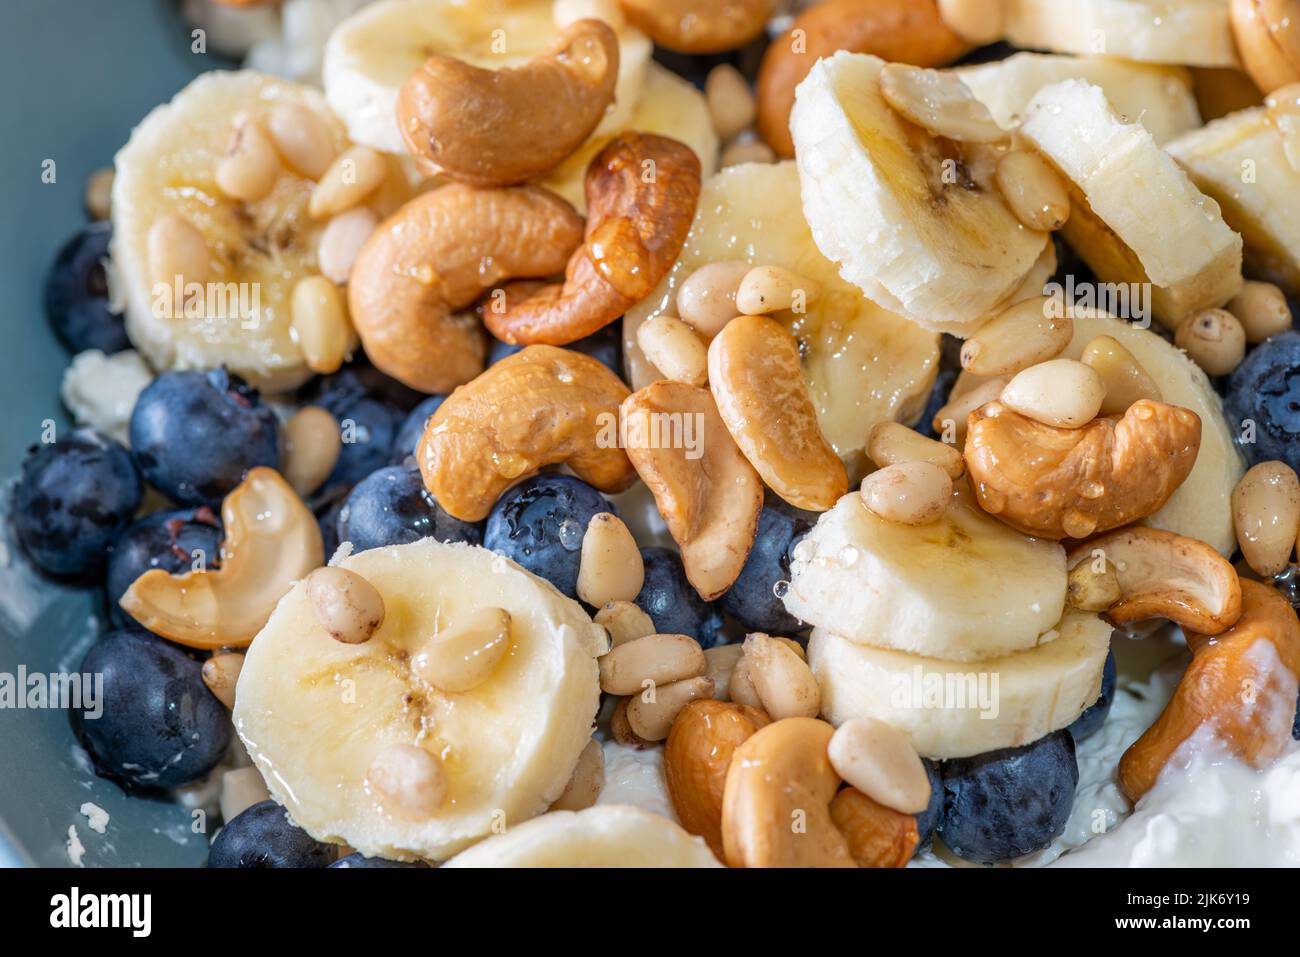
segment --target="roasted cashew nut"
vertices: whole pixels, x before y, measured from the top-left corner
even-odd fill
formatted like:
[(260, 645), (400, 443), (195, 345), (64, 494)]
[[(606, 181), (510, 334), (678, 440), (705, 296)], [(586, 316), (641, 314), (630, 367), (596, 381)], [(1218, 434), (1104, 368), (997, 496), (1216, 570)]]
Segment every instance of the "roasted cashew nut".
[(168, 639), (198, 649), (247, 646), (266, 623), (276, 605), (293, 584), (324, 563), (323, 546), (319, 525), (311, 512), (283, 478), (273, 469), (257, 467), (222, 501), (223, 536), (219, 567), (194, 570), (179, 576), (155, 567), (137, 578), (118, 601), (125, 612), (149, 630)]
[(1158, 512), (1190, 473), (1200, 448), (1201, 419), (1188, 409), (1142, 399), (1119, 418), (1098, 418), (1082, 428), (1058, 428), (1038, 422), (995, 401), (974, 410), (969, 417), (964, 453), (972, 484), (983, 509), (1024, 534), (1051, 539), (1083, 538), (1128, 524)]
[(658, 135), (626, 132), (613, 139), (593, 160), (586, 173), (587, 219), (584, 245), (569, 259), (564, 285), (552, 284), (507, 310), (485, 309), (484, 322), (495, 337), (509, 343), (564, 345), (594, 333), (615, 320), (654, 290), (677, 260), (693, 220), (701, 189), (701, 164), (694, 152), (682, 143)]
[(618, 0), (628, 20), (648, 35), (658, 45), (677, 52), (696, 54), (721, 53), (741, 47), (761, 34), (773, 9), (773, 0)]
[(566, 201), (543, 189), (531, 186), (481, 190), (453, 183), (414, 198), (378, 227), (359, 252), (348, 284), (349, 306), (353, 323), (372, 362), (382, 371), (414, 389), (432, 393), (446, 392), (474, 378), (483, 368), (487, 349), (483, 333), (475, 315), (453, 313), (473, 303), (483, 292), (508, 278), (547, 276), (559, 271), (582, 239), (582, 220)]
[(626, 385), (603, 364), (577, 351), (534, 345), (497, 363), (447, 398), (430, 420), (416, 454), (426, 487), (448, 513), (467, 522), (484, 519), (504, 489), (548, 465), (566, 463), (578, 477), (606, 493), (622, 492), (636, 480), (636, 473), (616, 437), (620, 403), (629, 395)]
[(888, 808), (854, 787), (846, 787), (837, 794), (830, 806), (831, 820), (847, 840), (852, 857), (861, 868), (902, 868), (912, 859), (919, 840), (916, 816)]
[(1244, 609), (1232, 630), (1211, 638), (1191, 633), (1187, 636), (1194, 655), (1176, 691), (1157, 720), (1122, 756), (1118, 771), (1121, 790), (1135, 803), (1157, 782), (1160, 772), (1185, 742), (1202, 728), (1239, 759), (1257, 769), (1265, 766), (1289, 746), (1300, 673), (1300, 622), (1288, 601), (1272, 588), (1249, 580), (1240, 582)]
[(549, 48), (523, 67), (496, 71), (477, 67), (451, 57), (436, 55), (428, 59), (402, 86), (397, 102), (398, 127), (409, 150), (426, 172), (476, 186), (505, 186), (533, 179), (560, 164), (590, 136), (613, 101), (619, 66), (618, 36), (608, 25), (596, 19), (582, 19), (564, 28)]

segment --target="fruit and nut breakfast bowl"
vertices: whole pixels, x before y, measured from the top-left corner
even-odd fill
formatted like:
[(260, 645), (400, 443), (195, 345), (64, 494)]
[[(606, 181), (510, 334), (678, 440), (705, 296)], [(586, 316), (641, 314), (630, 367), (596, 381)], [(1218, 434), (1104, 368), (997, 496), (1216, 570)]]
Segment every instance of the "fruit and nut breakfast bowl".
[(43, 304), (66, 357), (61, 386), (48, 383), (3, 493), (7, 659), (49, 675), (49, 695), (9, 683), (31, 715), (54, 713), (68, 805), (42, 804), (38, 833), (59, 837), (34, 848), (11, 819), (15, 855), (48, 864), (196, 863), (214, 867), (776, 867), (1300, 865), (1300, 585), (1300, 341), (1290, 308), (1300, 284), (1300, 3), (1221, 0), (726, 0), (187, 0), (188, 40), (231, 58), (161, 92), (85, 185), (86, 220), (50, 257)]

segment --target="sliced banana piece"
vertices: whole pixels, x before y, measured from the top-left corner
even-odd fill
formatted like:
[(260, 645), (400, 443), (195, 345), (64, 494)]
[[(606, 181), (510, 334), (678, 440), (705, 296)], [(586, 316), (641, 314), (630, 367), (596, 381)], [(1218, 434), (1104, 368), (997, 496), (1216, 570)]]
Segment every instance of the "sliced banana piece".
[(1224, 305), (1242, 288), (1242, 238), (1224, 222), (1218, 203), (1201, 193), (1187, 175), (1142, 126), (1118, 115), (1101, 88), (1081, 80), (1067, 80), (1041, 89), (1032, 100), (1019, 133), (1058, 168), (1070, 185), (1073, 212), (1062, 233), (1103, 282), (1152, 284), (1152, 312), (1167, 326), (1175, 329), (1183, 318), (1200, 309)]
[(821, 687), (823, 716), (837, 726), (853, 718), (873, 717), (906, 734), (921, 755), (937, 759), (964, 757), (1027, 744), (1070, 724), (1098, 698), (1112, 631), (1111, 626), (1096, 615), (1069, 609), (1054, 629), (1053, 638), (1038, 647), (978, 662), (944, 660), (854, 644), (823, 629), (814, 629), (808, 647), (808, 661)]
[(651, 316), (676, 313), (676, 291), (698, 268), (713, 262), (736, 260), (783, 267), (821, 284), (821, 292), (800, 315), (785, 315), (785, 320), (800, 343), (804, 372), (822, 432), (854, 476), (865, 468), (864, 446), (873, 426), (882, 421), (913, 422), (923, 408), (937, 372), (939, 337), (878, 306), (838, 275), (834, 265), (819, 252), (802, 213), (799, 178), (793, 161), (774, 164), (745, 164), (723, 170), (705, 182), (692, 229), (674, 269), (654, 293), (627, 313), (623, 327), (626, 367), (634, 388), (640, 388), (661, 377), (645, 358), (637, 343), (637, 329)]
[[(551, 0), (382, 0), (358, 11), (332, 31), (324, 53), (322, 73), (326, 96), (355, 141), (389, 153), (403, 154), (407, 151), (397, 126), (396, 105), (399, 88), (428, 57), (440, 53), (486, 69), (516, 68), (543, 52), (558, 33)], [(618, 28), (620, 63), (614, 103), (593, 136), (608, 136), (626, 126), (641, 95), (653, 46), (647, 37), (634, 28), (623, 24)]]
[(1051, 241), (1046, 233), (1025, 228), (1011, 212), (992, 180), (998, 148), (963, 144), (936, 137), (903, 119), (881, 96), (883, 61), (874, 56), (842, 52), (818, 62), (798, 88), (791, 123), (802, 187), (803, 209), (819, 250), (839, 266), (840, 275), (885, 308), (903, 314), (930, 329), (961, 334), (980, 324), (1021, 284)]
[(930, 525), (912, 526), (892, 523), (869, 511), (856, 491), (843, 497), (796, 547), (791, 565), (791, 581), (783, 599), (787, 610), (801, 620), (857, 643), (959, 661), (983, 660), (1036, 646), (1062, 616), (1067, 584), (1064, 549), (1055, 542), (1028, 538), (982, 511), (965, 481), (956, 483), (953, 498), (942, 519)]
[(666, 818), (631, 805), (600, 805), (577, 812), (553, 811), (489, 838), (449, 860), (443, 867), (460, 868), (706, 868), (723, 867), (700, 837), (694, 836)]
[[(367, 642), (349, 645), (333, 639), (318, 621), (304, 583), (294, 586), (248, 650), (236, 693), (235, 726), (274, 797), (286, 806), (294, 820), (320, 840), (345, 843), (372, 857), (442, 860), (489, 834), (542, 813), (561, 794), (590, 736), (600, 697), (596, 659), (607, 648), (607, 636), (578, 605), (543, 580), (484, 548), (425, 539), (411, 544), (367, 550), (340, 563), (373, 584), (384, 600), (384, 623)], [(510, 650), (487, 680), (463, 693), (444, 693), (422, 677), (420, 650), (433, 637), (487, 609), (502, 609), (510, 615)], [(375, 758), (395, 746), (416, 746), (441, 764), (447, 794), (434, 811), (406, 809), (382, 797), (369, 779)]]

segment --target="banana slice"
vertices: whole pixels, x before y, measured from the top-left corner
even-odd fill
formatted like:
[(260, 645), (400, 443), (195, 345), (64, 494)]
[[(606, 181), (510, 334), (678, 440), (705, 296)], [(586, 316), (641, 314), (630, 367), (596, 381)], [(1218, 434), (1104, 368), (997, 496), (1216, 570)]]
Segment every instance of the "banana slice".
[(1218, 203), (1201, 193), (1187, 175), (1142, 126), (1119, 117), (1101, 88), (1076, 79), (1047, 86), (1034, 96), (1020, 129), (1021, 135), (1057, 167), (1071, 186), (1072, 213), (1063, 231), (1066, 239), (1103, 282), (1152, 284), (1152, 311), (1165, 325), (1175, 329), (1182, 319), (1199, 309), (1223, 305), (1241, 289), (1242, 239), (1223, 220)]
[(1200, 127), (1201, 120), (1193, 89), (1192, 73), (1181, 67), (1136, 63), (1101, 57), (1083, 57), (1019, 53), (1009, 58), (955, 70), (979, 100), (987, 106), (999, 124), (1009, 129), (1019, 124), (1031, 99), (1043, 87), (1068, 79), (1082, 79), (1101, 87), (1118, 112), (1139, 122), (1151, 133), (1157, 144), (1163, 144), (1183, 133)]
[(802, 185), (803, 209), (819, 250), (840, 267), (840, 274), (880, 305), (934, 330), (965, 334), (988, 317), (1021, 284), (1050, 242), (1048, 234), (1025, 228), (1010, 211), (991, 178), (997, 150), (938, 139), (899, 117), (880, 93), (880, 74), (885, 62), (873, 56), (842, 52), (818, 62), (798, 88), (790, 123)]
[(822, 291), (802, 315), (791, 317), (790, 328), (800, 342), (804, 373), (824, 435), (855, 475), (865, 468), (864, 446), (873, 426), (882, 421), (914, 421), (923, 408), (937, 372), (939, 337), (876, 305), (838, 275), (834, 265), (820, 254), (802, 214), (799, 178), (793, 161), (777, 164), (748, 164), (727, 168), (705, 182), (692, 229), (673, 271), (654, 293), (627, 313), (623, 326), (625, 363), (633, 388), (640, 388), (661, 377), (637, 346), (637, 331), (644, 320), (665, 313), (676, 314), (676, 290), (698, 268), (714, 261), (745, 260), (756, 265), (778, 265), (821, 283)]
[[(340, 564), (367, 579), (382, 595), (386, 613), (380, 629), (364, 644), (345, 644), (330, 637), (317, 620), (304, 582), (289, 592), (249, 648), (236, 690), (235, 726), (274, 797), (287, 807), (294, 820), (320, 840), (346, 843), (372, 857), (442, 860), (492, 832), (541, 814), (559, 796), (589, 739), (600, 699), (596, 659), (607, 648), (607, 636), (579, 607), (548, 583), (484, 548), (425, 539), (411, 544), (369, 550), (347, 558)], [(510, 616), (510, 651), (484, 683), (459, 694), (444, 693), (417, 675), (412, 663), (428, 638), (485, 609), (504, 609)], [(414, 745), (440, 758), (447, 795), (431, 816), (384, 805), (368, 782), (369, 768), (379, 753), (392, 745)]]
[(579, 812), (553, 811), (489, 838), (449, 860), (443, 867), (458, 868), (707, 868), (722, 867), (701, 838), (692, 835), (668, 819), (636, 807), (625, 805), (599, 805)]
[(820, 682), (823, 716), (837, 726), (852, 718), (873, 717), (906, 734), (921, 755), (938, 759), (962, 757), (1027, 744), (1071, 723), (1098, 698), (1112, 631), (1111, 626), (1095, 615), (1069, 609), (1057, 625), (1052, 640), (1028, 650), (978, 662), (943, 660), (854, 644), (823, 629), (814, 629), (808, 647), (808, 663)]
[[(234, 118), (242, 113), (264, 120), (278, 103), (295, 103), (311, 109), (330, 130), (336, 152), (348, 147), (345, 135), (320, 94), (310, 88), (250, 71), (218, 71), (199, 76), (168, 103), (156, 108), (141, 122), (116, 158), (112, 203), (114, 229), (112, 260), (125, 297), (127, 331), (135, 348), (157, 369), (229, 367), (269, 393), (294, 389), (312, 374), (290, 332), (292, 288), (300, 278), (319, 273), (315, 254), (324, 223), (307, 216), (307, 204), (314, 182), (282, 169), (269, 194), (253, 203), (242, 203), (226, 196), (215, 184), (216, 167), (227, 148)], [(148, 235), (156, 218), (177, 214), (198, 230), (211, 251), (211, 286), (221, 294), (207, 296), (205, 315), (191, 318), (158, 306), (149, 260)], [(386, 216), (411, 194), (404, 171), (394, 161), (386, 181), (367, 203)]]
[(796, 547), (784, 603), (788, 611), (797, 618), (855, 643), (960, 661), (990, 658), (1037, 646), (1061, 617), (1066, 595), (1065, 551), (1058, 543), (1024, 537), (980, 509), (965, 481), (956, 483), (953, 499), (942, 519), (932, 525), (912, 526), (891, 523), (869, 511), (855, 491), (843, 497)]
[[(521, 66), (543, 51), (558, 33), (550, 0), (382, 0), (357, 12), (333, 30), (325, 49), (322, 73), (326, 96), (355, 141), (388, 153), (405, 154), (406, 150), (396, 122), (396, 100), (402, 84), (429, 56), (436, 54), (451, 56), (481, 67), (495, 69)], [(626, 126), (640, 98), (652, 50), (650, 40), (634, 27), (620, 26), (619, 75), (613, 106), (592, 136), (608, 136)]]
[(1016, 46), (1079, 54), (1102, 55), (1138, 61), (1201, 66), (1239, 66), (1229, 14), (1229, 0), (1005, 0), (1005, 37)]

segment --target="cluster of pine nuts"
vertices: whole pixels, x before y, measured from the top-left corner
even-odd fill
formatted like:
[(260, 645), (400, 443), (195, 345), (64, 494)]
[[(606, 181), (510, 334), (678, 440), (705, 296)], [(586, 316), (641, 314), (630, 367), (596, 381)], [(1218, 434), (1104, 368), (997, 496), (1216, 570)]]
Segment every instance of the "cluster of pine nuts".
[(1247, 471), (1234, 490), (1231, 501), (1237, 540), (1247, 564), (1258, 575), (1266, 579), (1279, 574), (1289, 567), (1300, 529), (1300, 479), (1291, 467), (1281, 461), (1268, 461), (1257, 464)]

